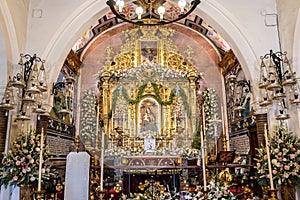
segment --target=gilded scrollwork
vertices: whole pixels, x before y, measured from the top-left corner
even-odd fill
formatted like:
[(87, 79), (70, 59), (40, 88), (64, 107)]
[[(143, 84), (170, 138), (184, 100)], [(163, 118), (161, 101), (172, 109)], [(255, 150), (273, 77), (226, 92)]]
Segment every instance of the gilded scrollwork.
[(120, 51), (112, 60), (113, 48), (106, 48), (106, 70), (124, 70), (131, 69), (138, 66), (142, 64), (153, 64), (162, 66), (176, 70), (183, 71), (188, 71), (195, 70), (195, 67), (192, 63), (192, 58), (191, 56), (192, 52), (191, 48), (187, 48), (186, 53), (188, 58), (186, 58), (178, 52), (177, 46), (173, 42), (173, 38), (175, 31), (169, 28), (162, 28), (158, 29), (157, 27), (148, 28), (150, 27), (140, 27), (123, 31), (124, 40), (124, 44), (120, 47)]
[[(202, 77), (201, 73), (196, 72), (195, 67), (192, 63), (192, 48), (187, 48), (185, 57), (179, 53), (176, 46), (172, 41), (175, 31), (169, 28), (145, 27), (124, 30), (124, 42), (118, 54), (113, 56), (114, 51), (110, 46), (106, 50), (106, 63), (105, 71), (99, 72), (99, 89), (103, 95), (103, 119), (105, 130), (110, 136), (112, 146), (117, 145), (118, 136), (123, 138), (122, 142), (132, 146), (136, 148), (143, 145), (139, 135), (156, 138), (158, 140), (157, 147), (167, 146), (171, 147), (175, 140), (180, 140), (183, 145), (188, 145), (192, 140), (193, 135), (196, 130), (197, 121), (196, 110), (196, 83), (198, 79)], [(153, 124), (150, 123), (152, 118), (159, 119)], [(124, 138), (128, 139), (127, 143), (125, 142)], [(188, 119), (192, 121), (188, 123)]]

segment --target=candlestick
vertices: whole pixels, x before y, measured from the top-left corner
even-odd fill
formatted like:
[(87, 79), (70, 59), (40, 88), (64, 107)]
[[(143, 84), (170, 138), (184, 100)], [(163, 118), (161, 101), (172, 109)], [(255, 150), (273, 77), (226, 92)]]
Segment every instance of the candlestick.
[(223, 107), (221, 104), (221, 108), (222, 122), (222, 132), (224, 136), (225, 134), (225, 119)]
[(43, 138), (44, 132), (44, 128), (42, 128), (41, 133), (40, 150), (39, 165), (38, 181), (38, 191), (41, 191), (42, 171), (43, 154), (43, 145), (44, 141)]
[(186, 140), (186, 147), (188, 147), (188, 122), (187, 113), (185, 113), (185, 126)]
[(96, 129), (95, 138), (96, 136), (95, 141), (95, 145), (96, 149), (98, 149), (99, 143), (99, 134), (98, 136), (99, 132), (99, 122), (100, 110), (100, 106), (98, 102), (97, 107), (97, 111), (96, 118), (97, 116), (96, 121)]
[(206, 175), (205, 162), (205, 158), (204, 145), (204, 141), (202, 127), (203, 129), (202, 124), (200, 128), (201, 132), (200, 130), (201, 144), (201, 149), (202, 161), (203, 175), (204, 191), (206, 191)]
[(104, 171), (104, 133), (101, 129), (101, 156), (100, 175), (101, 173), (100, 180), (100, 190), (102, 193), (103, 189), (103, 179), (104, 173), (103, 175)]
[(227, 143), (226, 134), (225, 119), (225, 114), (223, 106), (221, 105), (222, 122), (223, 139), (222, 142), (223, 140), (223, 150), (226, 151), (227, 151)]
[(267, 156), (268, 162), (269, 174), (270, 184), (271, 190), (274, 190), (274, 186), (272, 173), (272, 169), (270, 155), (269, 145), (268, 138), (267, 128), (267, 124), (264, 124), (265, 141), (266, 145)]

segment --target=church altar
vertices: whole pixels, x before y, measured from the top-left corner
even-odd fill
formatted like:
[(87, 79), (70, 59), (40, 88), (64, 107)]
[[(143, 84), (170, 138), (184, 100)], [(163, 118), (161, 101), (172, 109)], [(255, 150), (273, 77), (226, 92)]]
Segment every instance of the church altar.
[[(210, 116), (215, 113), (208, 111), (204, 114), (203, 92), (205, 89), (202, 84), (203, 74), (197, 71), (192, 61), (192, 50), (187, 48), (186, 55), (181, 55), (172, 39), (174, 30), (166, 27), (156, 28), (145, 28), (141, 27), (124, 30), (124, 42), (119, 53), (113, 56), (113, 47), (108, 46), (105, 51), (106, 55), (105, 65), (98, 74), (98, 93), (95, 100), (97, 109), (96, 125), (95, 131), (86, 132), (87, 128), (92, 127), (90, 122), (85, 123), (86, 127), (82, 127), (81, 138), (87, 150), (95, 153), (96, 160), (100, 158), (100, 166), (92, 165), (92, 175), (100, 172), (101, 178), (100, 182), (101, 190), (107, 191), (106, 195), (112, 199), (118, 199), (120, 193), (129, 196), (133, 193), (150, 195), (154, 198), (154, 193), (161, 196), (167, 193), (190, 189), (188, 185), (206, 185), (205, 171), (205, 165), (209, 154), (216, 154), (215, 138), (206, 136), (205, 115)], [(93, 175), (90, 180), (96, 182), (100, 178)], [(218, 135), (215, 128), (214, 135)], [(219, 105), (214, 103), (214, 108)]]

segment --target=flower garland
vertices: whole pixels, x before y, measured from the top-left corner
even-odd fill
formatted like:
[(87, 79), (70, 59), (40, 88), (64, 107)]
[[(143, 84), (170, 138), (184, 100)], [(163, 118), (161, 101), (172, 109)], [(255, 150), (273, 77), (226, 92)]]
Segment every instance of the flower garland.
[[(37, 186), (38, 182), (39, 166), (40, 165), (39, 161), (41, 146), (40, 148), (40, 143), (41, 135), (37, 134), (35, 130), (31, 130), (27, 133), (20, 133), (17, 137), (13, 144), (12, 148), (6, 154), (5, 152), (0, 167), (0, 185), (30, 185)], [(53, 170), (51, 170), (51, 164), (50, 166), (49, 156), (45, 149), (48, 149), (45, 147), (43, 147), (43, 152), (42, 175), (42, 181), (49, 181), (54, 175)]]
[[(200, 153), (198, 149), (189, 148), (183, 147), (178, 147), (172, 150), (167, 149), (163, 147), (162, 148), (158, 148), (154, 153), (156, 155), (165, 155), (176, 156), (180, 156), (183, 158), (192, 159), (198, 158), (200, 155)], [(107, 159), (110, 158), (119, 158), (123, 156), (133, 156), (131, 155), (141, 156), (145, 153), (143, 148), (141, 147), (137, 147), (139, 148), (132, 149), (129, 147), (114, 147), (105, 150), (104, 155)]]
[(172, 89), (169, 98), (169, 100), (165, 101), (162, 100), (161, 97), (157, 84), (152, 81), (152, 80), (149, 79), (144, 82), (144, 84), (140, 86), (137, 95), (136, 99), (131, 99), (128, 94), (126, 89), (122, 86), (119, 86), (113, 91), (112, 96), (112, 108), (110, 112), (111, 113), (115, 110), (117, 101), (119, 95), (122, 95), (127, 102), (131, 104), (136, 104), (140, 102), (143, 96), (144, 91), (148, 83), (149, 82), (150, 82), (154, 90), (156, 100), (157, 100), (159, 104), (164, 105), (170, 105), (173, 103), (175, 95), (180, 95), (183, 101), (183, 103), (184, 107), (187, 112), (188, 117), (190, 117), (191, 113), (189, 106), (187, 97), (185, 92), (182, 88), (178, 87)]
[(218, 98), (215, 89), (209, 88), (208, 88), (203, 92), (203, 103), (205, 115), (206, 127), (205, 126), (207, 136), (210, 137), (214, 136), (214, 126), (212, 123), (208, 123), (215, 118), (215, 115), (217, 118), (218, 106)]
[[(110, 70), (111, 75), (119, 80), (125, 78), (132, 79), (136, 79), (138, 74), (142, 73), (149, 69), (155, 71), (157, 75), (163, 79), (168, 79), (168, 78), (172, 79), (181, 78), (187, 78), (188, 74), (193, 71), (197, 73), (196, 70), (176, 70), (168, 68), (163, 66), (150, 63), (144, 63), (137, 67), (136, 67), (128, 69), (114, 70)], [(104, 71), (99, 71), (97, 75), (98, 79), (100, 79), (103, 72)], [(203, 73), (199, 73), (200, 77), (203, 78)]]
[[(297, 137), (290, 133), (289, 134), (288, 128), (282, 125), (280, 126), (275, 126), (275, 130), (273, 134), (269, 139), (270, 143), (270, 155), (272, 170), (273, 179), (277, 185), (286, 184), (292, 186), (296, 185), (300, 183), (300, 141)], [(260, 148), (262, 149), (257, 149), (258, 155), (256, 167), (257, 171), (257, 176), (259, 184), (264, 185), (268, 184), (269, 182), (268, 160), (267, 159), (266, 148)]]
[(80, 135), (84, 142), (85, 141), (91, 141), (93, 135), (95, 134), (96, 130), (96, 107), (95, 109), (96, 104), (96, 100), (94, 92), (92, 90), (88, 90), (84, 92), (81, 101), (81, 105), (80, 128)]

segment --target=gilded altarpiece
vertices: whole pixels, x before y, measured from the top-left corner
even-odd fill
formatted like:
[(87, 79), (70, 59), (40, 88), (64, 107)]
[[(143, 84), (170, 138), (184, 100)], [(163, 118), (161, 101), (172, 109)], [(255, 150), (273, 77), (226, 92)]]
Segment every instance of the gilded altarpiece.
[(182, 146), (189, 147), (197, 130), (199, 108), (196, 95), (199, 88), (197, 82), (202, 77), (196, 71), (191, 61), (191, 55), (189, 54), (185, 57), (179, 54), (177, 48), (172, 41), (174, 30), (166, 28), (147, 27), (130, 29), (124, 32), (125, 43), (121, 46), (119, 54), (113, 56), (113, 50), (110, 46), (106, 48), (106, 60), (104, 70), (99, 73), (99, 82), (98, 87), (102, 97), (101, 99), (102, 113), (100, 117), (103, 122), (103, 130), (109, 139), (109, 145), (111, 149), (117, 146), (128, 147), (134, 152), (138, 151), (151, 152), (156, 154), (160, 153), (165, 155), (173, 149)]

